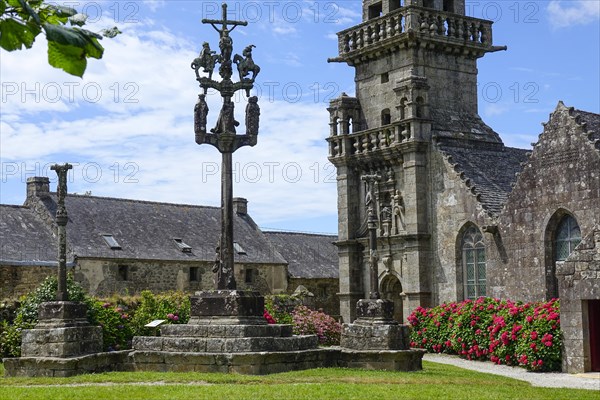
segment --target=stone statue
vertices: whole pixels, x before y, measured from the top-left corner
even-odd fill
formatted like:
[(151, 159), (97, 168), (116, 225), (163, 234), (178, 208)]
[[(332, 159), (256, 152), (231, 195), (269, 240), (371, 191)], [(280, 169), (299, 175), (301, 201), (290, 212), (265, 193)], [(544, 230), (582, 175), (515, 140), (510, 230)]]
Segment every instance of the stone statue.
[(248, 99), (248, 102), (246, 109), (246, 135), (258, 135), (260, 110), (258, 103), (258, 96), (253, 96)]
[(405, 210), (403, 198), (399, 190), (396, 190), (393, 199), (394, 227), (396, 234), (405, 229), (405, 224), (404, 220), (405, 216)]
[(392, 166), (387, 171), (386, 176), (387, 174), (387, 181), (390, 182), (394, 182), (395, 180), (395, 173)]
[(260, 71), (260, 67), (253, 62), (252, 55), (252, 48), (257, 47), (253, 45), (248, 45), (243, 51), (243, 56), (236, 54), (234, 57), (233, 62), (237, 64), (237, 67), (240, 81), (244, 80), (247, 75), (252, 71), (252, 77), (248, 79), (253, 82)]
[(211, 129), (211, 133), (236, 133), (236, 126), (239, 126), (239, 122), (235, 120), (234, 113), (234, 104), (230, 102), (225, 102), (220, 112), (215, 128)]
[(205, 100), (205, 95), (201, 93), (198, 97), (198, 100), (194, 108), (194, 127), (196, 135), (196, 142), (199, 144), (203, 143), (199, 136), (206, 133), (207, 117), (209, 110), (208, 106)]
[(204, 72), (209, 74), (207, 78), (212, 79), (212, 75), (215, 67), (216, 62), (219, 58), (215, 51), (212, 51), (208, 42), (204, 42), (203, 47), (198, 57), (194, 59), (191, 65), (192, 69), (194, 69), (198, 80), (200, 78), (198, 70), (201, 66)]

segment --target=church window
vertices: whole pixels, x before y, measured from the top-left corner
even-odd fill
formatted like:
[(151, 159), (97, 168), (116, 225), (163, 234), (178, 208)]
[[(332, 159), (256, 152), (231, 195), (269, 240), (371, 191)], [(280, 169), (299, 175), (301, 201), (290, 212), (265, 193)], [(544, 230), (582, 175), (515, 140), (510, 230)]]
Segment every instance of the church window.
[(564, 261), (581, 241), (581, 232), (576, 220), (570, 215), (565, 215), (560, 222), (557, 228), (555, 243), (555, 261)]
[(382, 126), (386, 125), (391, 124), (391, 117), (390, 110), (388, 109), (384, 109), (381, 113), (381, 122)]
[(423, 0), (423, 7), (428, 8), (435, 8), (434, 5), (434, 0)]
[(478, 228), (472, 225), (464, 234), (462, 240), (462, 253), (464, 292), (465, 299), (474, 299), (486, 295), (486, 262), (485, 247), (482, 235)]
[(444, 0), (443, 3), (443, 11), (452, 12), (454, 12), (454, 0)]
[(390, 73), (386, 72), (382, 74), (381, 75), (381, 83), (385, 83), (389, 82), (389, 74)]

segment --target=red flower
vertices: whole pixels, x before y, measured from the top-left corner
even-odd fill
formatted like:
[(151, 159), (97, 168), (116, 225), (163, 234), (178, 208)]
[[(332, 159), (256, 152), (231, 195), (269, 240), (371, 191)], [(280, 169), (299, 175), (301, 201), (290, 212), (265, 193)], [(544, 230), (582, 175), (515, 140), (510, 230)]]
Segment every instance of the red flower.
[(532, 340), (536, 340), (538, 338), (538, 334), (537, 331), (532, 331), (530, 336)]

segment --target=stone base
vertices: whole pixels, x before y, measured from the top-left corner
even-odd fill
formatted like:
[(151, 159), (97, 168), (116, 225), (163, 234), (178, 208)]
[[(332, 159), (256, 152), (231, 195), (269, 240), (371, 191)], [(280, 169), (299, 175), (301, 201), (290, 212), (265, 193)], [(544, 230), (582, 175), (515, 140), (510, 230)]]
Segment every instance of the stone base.
[(391, 300), (377, 299), (362, 299), (357, 302), (356, 308), (357, 314), (357, 320), (354, 321), (355, 324), (363, 324), (372, 325), (376, 324), (395, 325), (399, 323), (393, 319), (394, 311), (394, 304)]
[(320, 348), (316, 349), (299, 351), (273, 352), (223, 353), (198, 353), (176, 352), (146, 351), (134, 351), (132, 355), (136, 371), (191, 372), (214, 372), (259, 375), (324, 367), (336, 367), (339, 349)]
[(259, 292), (249, 291), (227, 290), (216, 290), (214, 291), (201, 291), (190, 297), (191, 307), (189, 325), (240, 325), (244, 324), (259, 325), (263, 325), (268, 324), (263, 317), (264, 307), (264, 297)]
[(133, 367), (130, 362), (129, 354), (130, 350), (125, 351), (99, 353), (75, 357), (66, 358), (44, 357), (32, 357), (6, 358), (3, 360), (5, 371), (5, 377), (67, 377), (82, 374), (115, 371), (132, 371)]
[(22, 340), (21, 353), (23, 357), (55, 357), (60, 358), (73, 357), (102, 352), (102, 327), (90, 325), (87, 320), (87, 309), (86, 304), (66, 301), (44, 302), (39, 306), (38, 315), (38, 322), (34, 329), (24, 330), (22, 334)]
[(371, 325), (364, 325), (358, 324), (343, 324), (340, 343), (341, 348), (356, 350), (406, 350), (410, 349), (409, 326), (397, 324), (393, 325), (381, 325), (377, 324)]

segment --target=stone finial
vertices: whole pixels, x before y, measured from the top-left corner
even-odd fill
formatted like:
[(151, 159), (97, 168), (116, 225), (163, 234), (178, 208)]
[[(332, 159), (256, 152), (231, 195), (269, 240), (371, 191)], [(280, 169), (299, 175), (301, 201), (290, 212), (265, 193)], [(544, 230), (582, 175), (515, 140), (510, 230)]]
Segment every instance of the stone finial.
[(49, 177), (31, 177), (27, 179), (27, 199), (39, 198), (42, 199), (48, 197), (50, 189), (49, 186)]
[(235, 213), (245, 215), (247, 214), (247, 206), (248, 200), (244, 198), (238, 197), (232, 199), (233, 203), (233, 208)]

